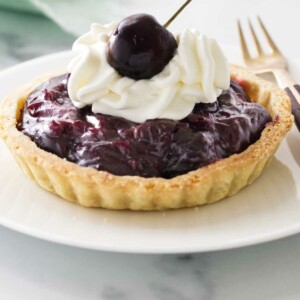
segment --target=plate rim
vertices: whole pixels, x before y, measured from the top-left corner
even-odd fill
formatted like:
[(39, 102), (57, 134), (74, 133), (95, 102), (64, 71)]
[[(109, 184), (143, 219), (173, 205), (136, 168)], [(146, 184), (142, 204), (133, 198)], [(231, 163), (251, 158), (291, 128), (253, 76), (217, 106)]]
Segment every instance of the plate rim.
[(80, 242), (75, 239), (70, 239), (56, 235), (47, 233), (36, 229), (32, 229), (21, 224), (0, 218), (0, 225), (19, 233), (41, 240), (57, 244), (89, 250), (128, 254), (174, 254), (197, 253), (203, 253), (212, 252), (235, 249), (247, 247), (274, 241), (284, 238), (287, 238), (300, 232), (300, 224), (292, 226), (266, 234), (259, 236), (234, 240), (232, 242), (226, 243), (224, 247), (220, 245), (205, 247), (206, 246), (200, 248), (199, 246), (189, 247), (186, 246), (179, 249), (164, 247), (160, 249), (157, 247), (153, 248), (145, 247), (134, 247), (123, 244), (121, 248), (109, 246), (104, 244), (81, 241)]

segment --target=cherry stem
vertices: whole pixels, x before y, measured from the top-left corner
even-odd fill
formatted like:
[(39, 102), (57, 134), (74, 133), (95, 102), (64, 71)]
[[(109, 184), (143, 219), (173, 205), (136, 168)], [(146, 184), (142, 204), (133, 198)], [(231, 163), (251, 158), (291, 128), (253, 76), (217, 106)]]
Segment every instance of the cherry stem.
[(176, 19), (177, 16), (184, 10), (187, 5), (191, 3), (192, 0), (187, 0), (176, 12), (164, 25), (163, 27), (166, 28), (172, 23), (174, 19)]

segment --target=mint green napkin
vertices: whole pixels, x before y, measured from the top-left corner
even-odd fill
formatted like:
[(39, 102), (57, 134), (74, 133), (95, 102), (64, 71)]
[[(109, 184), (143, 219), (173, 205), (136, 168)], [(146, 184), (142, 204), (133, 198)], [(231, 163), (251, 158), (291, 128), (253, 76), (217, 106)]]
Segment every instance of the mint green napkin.
[(75, 35), (79, 35), (89, 30), (90, 24), (93, 22), (107, 23), (118, 19), (122, 13), (124, 7), (124, 3), (128, 4), (134, 0), (71, 0), (73, 1), (65, 0), (30, 0), (33, 5), (58, 24), (67, 31)]
[(0, 0), (0, 8), (8, 9), (13, 10), (21, 11), (26, 12), (37, 13), (41, 13), (41, 12), (35, 5), (31, 3), (31, 0)]
[(61, 26), (64, 30), (77, 36), (89, 30), (90, 24), (93, 22), (97, 22), (108, 23), (121, 17), (123, 8), (127, 6), (127, 5), (134, 0), (0, 0), (0, 9), (7, 9), (25, 12), (36, 13), (45, 15)]
[(171, 14), (182, 2), (182, 0), (171, 0), (167, 1), (162, 5), (162, 0), (141, 1), (137, 0), (0, 0), (0, 8), (13, 9), (25, 12), (38, 13), (45, 15), (61, 26), (64, 30), (76, 36), (88, 31), (91, 23), (96, 22), (103, 23), (107, 23), (122, 19), (130, 13), (147, 12), (161, 18), (164, 21), (168, 19)]

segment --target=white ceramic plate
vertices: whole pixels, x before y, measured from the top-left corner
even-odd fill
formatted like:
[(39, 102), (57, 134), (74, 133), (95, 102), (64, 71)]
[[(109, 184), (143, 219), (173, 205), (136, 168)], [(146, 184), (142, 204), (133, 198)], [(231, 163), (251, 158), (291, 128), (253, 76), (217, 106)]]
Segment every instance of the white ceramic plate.
[[(300, 133), (294, 128), (280, 147), (272, 164), (256, 182), (242, 191), (237, 195), (215, 204), (197, 208), (163, 212), (145, 212), (113, 211), (98, 209), (87, 209), (67, 202), (41, 189), (21, 172), (2, 142), (0, 144), (0, 224), (10, 228), (43, 239), (84, 248), (122, 252), (145, 253), (176, 253), (199, 252), (234, 248), (268, 241), (280, 238), (300, 232)], [(71, 56), (70, 52), (63, 52), (30, 61), (9, 69), (0, 74), (0, 100), (6, 94), (35, 77), (43, 73), (61, 68), (66, 65)], [(233, 62), (239, 61), (237, 49), (224, 47)], [(294, 60), (292, 64), (292, 70), (300, 82), (300, 61)]]

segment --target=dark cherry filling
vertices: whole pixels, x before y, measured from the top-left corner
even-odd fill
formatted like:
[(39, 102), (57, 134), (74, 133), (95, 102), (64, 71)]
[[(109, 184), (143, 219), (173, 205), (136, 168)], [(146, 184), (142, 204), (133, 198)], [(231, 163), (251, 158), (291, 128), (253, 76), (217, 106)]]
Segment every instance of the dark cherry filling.
[(177, 121), (163, 119), (149, 120), (142, 124), (138, 124), (121, 118), (98, 114), (94, 114), (89, 107), (78, 109), (73, 105), (68, 95), (67, 88), (68, 74), (51, 79), (37, 88), (27, 99), (17, 128), (29, 137), (41, 148), (84, 167), (90, 167), (117, 175), (135, 175), (145, 177), (159, 177), (170, 178), (183, 174), (245, 150), (248, 146), (258, 140), (267, 123), (272, 120), (268, 112), (258, 104), (252, 103), (247, 95), (237, 83), (232, 81), (229, 89), (223, 92), (216, 102), (212, 104), (197, 104), (191, 114), (183, 120)]

